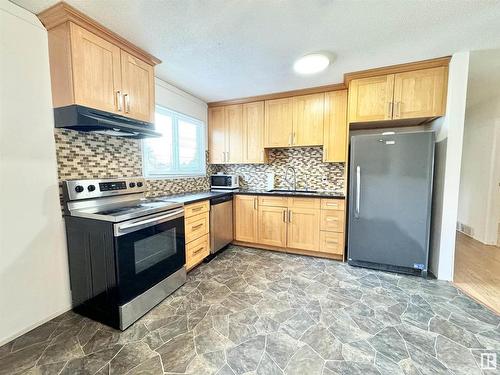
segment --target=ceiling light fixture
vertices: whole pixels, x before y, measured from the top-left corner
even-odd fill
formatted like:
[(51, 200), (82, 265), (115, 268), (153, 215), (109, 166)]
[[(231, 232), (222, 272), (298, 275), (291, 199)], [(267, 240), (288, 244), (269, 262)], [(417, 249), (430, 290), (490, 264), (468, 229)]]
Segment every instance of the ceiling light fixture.
[(295, 71), (300, 74), (312, 74), (320, 72), (327, 68), (330, 63), (330, 59), (326, 55), (318, 53), (314, 53), (303, 56), (296, 61), (293, 66)]

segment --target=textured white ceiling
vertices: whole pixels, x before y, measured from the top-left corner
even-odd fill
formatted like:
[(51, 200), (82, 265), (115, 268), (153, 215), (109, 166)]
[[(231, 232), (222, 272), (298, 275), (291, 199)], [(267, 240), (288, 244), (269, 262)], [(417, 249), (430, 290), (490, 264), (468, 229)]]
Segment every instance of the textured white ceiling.
[[(156, 68), (156, 76), (207, 101), (212, 101), (270, 93), (341, 82), (343, 73), (370, 68), (448, 55), (458, 51), (500, 47), (500, 1), (482, 0), (377, 0), (369, 1), (295, 0), (67, 0), (70, 4), (159, 58), (164, 62)], [(322, 50), (331, 51), (336, 57), (334, 63), (325, 72), (312, 76), (297, 76), (292, 69), (294, 60), (304, 54)], [(57, 0), (12, 0), (17, 4), (37, 14)]]

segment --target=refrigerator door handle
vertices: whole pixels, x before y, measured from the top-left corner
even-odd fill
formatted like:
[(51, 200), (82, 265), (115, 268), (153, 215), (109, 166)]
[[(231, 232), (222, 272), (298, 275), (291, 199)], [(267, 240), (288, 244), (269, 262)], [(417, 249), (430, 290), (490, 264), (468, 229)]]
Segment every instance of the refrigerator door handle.
[(359, 218), (360, 208), (360, 196), (361, 180), (360, 182), (361, 174), (361, 170), (360, 166), (357, 166), (356, 171), (356, 194), (355, 213), (355, 218), (357, 219)]

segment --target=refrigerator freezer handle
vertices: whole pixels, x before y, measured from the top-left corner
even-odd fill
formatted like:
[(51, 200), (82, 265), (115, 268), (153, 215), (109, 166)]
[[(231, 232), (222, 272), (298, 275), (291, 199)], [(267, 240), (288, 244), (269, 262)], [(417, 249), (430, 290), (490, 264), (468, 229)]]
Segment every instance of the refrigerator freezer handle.
[(361, 180), (360, 182), (361, 174), (361, 170), (360, 166), (357, 166), (356, 171), (356, 193), (355, 212), (355, 218), (357, 219), (359, 218), (360, 208), (360, 196)]

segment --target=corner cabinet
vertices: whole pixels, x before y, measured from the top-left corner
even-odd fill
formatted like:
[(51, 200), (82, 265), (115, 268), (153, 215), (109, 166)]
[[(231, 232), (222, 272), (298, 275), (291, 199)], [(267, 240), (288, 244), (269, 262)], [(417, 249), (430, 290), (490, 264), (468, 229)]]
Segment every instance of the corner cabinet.
[(260, 163), (266, 162), (266, 155), (264, 147), (264, 104), (262, 101), (243, 104), (239, 104), (216, 107), (210, 107), (208, 110), (209, 154), (209, 163), (214, 164)]
[(63, 1), (37, 15), (48, 31), (49, 51), (53, 105), (57, 108), (76, 104), (113, 113), (153, 124), (155, 99), (154, 90), (154, 66), (162, 62), (96, 22)]
[(363, 123), (390, 120), (402, 120), (434, 118), (445, 115), (446, 101), (448, 68), (444, 66), (439, 67), (358, 79), (353, 79), (349, 85), (349, 123)]

